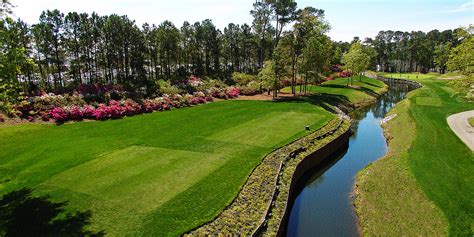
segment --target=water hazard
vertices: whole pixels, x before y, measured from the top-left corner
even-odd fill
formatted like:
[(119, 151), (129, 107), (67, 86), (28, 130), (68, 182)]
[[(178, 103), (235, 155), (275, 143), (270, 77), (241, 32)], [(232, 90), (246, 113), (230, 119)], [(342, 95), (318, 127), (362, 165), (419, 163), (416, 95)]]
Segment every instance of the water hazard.
[(387, 145), (380, 123), (390, 109), (394, 107), (396, 103), (404, 99), (407, 93), (414, 88), (408, 85), (390, 84), (390, 90), (378, 99), (375, 103), (370, 106), (356, 110), (351, 116), (355, 121), (353, 129), (355, 133), (350, 139), (348, 149), (338, 154), (319, 166), (301, 182), (301, 190), (294, 202), (290, 216), (287, 231), (287, 236), (358, 236), (357, 218), (353, 206), (351, 194), (355, 176), (357, 172), (384, 155), (387, 150)]

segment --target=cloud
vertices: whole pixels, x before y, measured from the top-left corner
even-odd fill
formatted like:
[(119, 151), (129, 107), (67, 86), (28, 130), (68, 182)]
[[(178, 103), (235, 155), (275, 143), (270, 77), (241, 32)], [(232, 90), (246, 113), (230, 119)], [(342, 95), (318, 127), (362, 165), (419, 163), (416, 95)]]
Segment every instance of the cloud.
[(461, 5), (456, 8), (442, 11), (441, 13), (454, 13), (469, 12), (469, 10), (472, 14), (474, 11), (474, 1), (472, 0), (468, 2)]

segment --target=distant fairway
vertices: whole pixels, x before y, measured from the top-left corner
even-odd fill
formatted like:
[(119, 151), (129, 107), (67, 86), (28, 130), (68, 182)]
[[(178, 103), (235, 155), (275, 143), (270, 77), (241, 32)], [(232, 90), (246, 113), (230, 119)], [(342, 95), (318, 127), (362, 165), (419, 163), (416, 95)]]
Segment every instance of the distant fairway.
[(0, 126), (0, 195), (25, 187), (34, 188), (36, 194), (48, 194), (55, 201), (68, 201), (68, 211), (92, 211), (92, 230), (102, 230), (111, 235), (178, 235), (211, 219), (229, 203), (244, 183), (248, 174), (260, 161), (262, 157), (273, 149), (307, 133), (304, 126), (309, 125), (316, 130), (334, 117), (323, 109), (308, 102), (223, 101), (190, 108), (150, 114), (106, 122), (85, 122), (62, 125), (40, 125)]

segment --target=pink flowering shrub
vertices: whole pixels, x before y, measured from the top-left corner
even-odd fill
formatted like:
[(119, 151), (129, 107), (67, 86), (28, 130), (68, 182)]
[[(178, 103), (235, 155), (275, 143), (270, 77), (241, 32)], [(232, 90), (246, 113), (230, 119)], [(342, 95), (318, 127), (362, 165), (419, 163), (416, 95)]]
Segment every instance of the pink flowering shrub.
[(351, 75), (353, 74), (349, 71), (345, 70), (341, 72), (340, 72), (338, 76), (342, 78), (345, 78), (353, 76)]
[(193, 97), (192, 99), (191, 97), (190, 103), (194, 105), (206, 103), (206, 99), (203, 97)]
[(111, 117), (110, 116), (110, 115), (108, 107), (104, 104), (99, 104), (99, 105), (95, 110), (93, 113), (93, 115), (94, 119), (99, 120), (105, 120)]
[(125, 111), (123, 107), (119, 105), (112, 105), (107, 107), (107, 112), (109, 113), (109, 117), (112, 119), (118, 119), (124, 117), (125, 113), (124, 113)]
[(232, 87), (228, 89), (226, 93), (229, 98), (237, 98), (240, 94), (240, 89), (236, 87)]
[(210, 93), (212, 97), (222, 99), (228, 99), (228, 96), (225, 89), (217, 88), (214, 87), (210, 89)]
[(85, 119), (94, 119), (94, 115), (95, 109), (93, 106), (87, 105), (82, 108), (82, 117)]
[(213, 102), (214, 100), (215, 99), (211, 96), (206, 96), (205, 98), (206, 102)]
[(190, 86), (196, 87), (204, 83), (200, 80), (202, 79), (196, 76), (192, 75), (187, 79), (187, 84), (192, 85)]
[(144, 112), (146, 113), (150, 113), (154, 111), (159, 110), (161, 107), (159, 103), (157, 103), (157, 101), (150, 99), (146, 99), (148, 100), (144, 100), (143, 103), (142, 107)]
[[(41, 118), (41, 120), (46, 121), (53, 119), (59, 124), (69, 121), (80, 121), (86, 119), (100, 120), (115, 119), (119, 119), (128, 116), (132, 116), (144, 113), (150, 113), (156, 111), (170, 110), (172, 108), (177, 108), (201, 104), (214, 101), (214, 98), (226, 99), (238, 97), (241, 92), (240, 88), (234, 87), (227, 88), (213, 87), (212, 88), (196, 92), (192, 95), (188, 94), (184, 95), (175, 94), (171, 96), (165, 94), (161, 97), (152, 99), (146, 99), (137, 103), (131, 99), (123, 100), (119, 99), (115, 100), (111, 98), (107, 99), (108, 103), (99, 103), (95, 102), (90, 105), (83, 100), (81, 94), (77, 94), (72, 96), (68, 95), (63, 96), (59, 95), (45, 95), (36, 98), (36, 102), (42, 106), (40, 111), (36, 111), (28, 109), (28, 105), (24, 104), (25, 112), (21, 115), (31, 121), (37, 118)], [(78, 89), (81, 93), (91, 93), (102, 92), (115, 89), (112, 87), (94, 85), (92, 86), (83, 86)], [(190, 76), (189, 81), (199, 82), (201, 78)], [(46, 109), (54, 104), (58, 104), (50, 109)]]
[(143, 107), (134, 101), (130, 99), (129, 99), (125, 101), (123, 107), (124, 105), (125, 111), (125, 115), (129, 116), (133, 116), (138, 114), (141, 113), (142, 108)]
[(83, 111), (81, 107), (75, 106), (73, 106), (68, 108), (69, 110), (69, 115), (70, 119), (75, 121), (79, 121), (83, 119)]
[(67, 121), (68, 121), (69, 117), (68, 112), (64, 109), (60, 107), (57, 107), (50, 111), (51, 118), (52, 117), (56, 122), (57, 123), (63, 123)]

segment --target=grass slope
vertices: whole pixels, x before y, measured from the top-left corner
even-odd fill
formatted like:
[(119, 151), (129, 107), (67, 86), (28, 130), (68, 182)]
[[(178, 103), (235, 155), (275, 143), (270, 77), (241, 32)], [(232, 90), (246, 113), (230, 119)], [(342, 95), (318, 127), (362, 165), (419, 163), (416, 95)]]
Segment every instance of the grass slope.
[(178, 235), (211, 219), (227, 205), (237, 193), (251, 171), (260, 161), (262, 157), (273, 149), (307, 133), (304, 125), (311, 125), (311, 129), (317, 129), (334, 117), (320, 107), (307, 102), (301, 102), (223, 101), (190, 108), (150, 114), (106, 122), (83, 122), (59, 126), (51, 125), (37, 125), (0, 126), (0, 195), (25, 187), (34, 188), (37, 195), (49, 194), (54, 201), (68, 201), (68, 211), (92, 211), (91, 230), (102, 230), (111, 235)]
[[(473, 201), (474, 197), (474, 154), (456, 136), (450, 129), (446, 121), (447, 117), (452, 114), (474, 109), (474, 104), (462, 101), (447, 81), (439, 80), (428, 74), (416, 80), (422, 83), (425, 87), (412, 93), (394, 112), (402, 115), (389, 122), (389, 132), (395, 137), (390, 146), (391, 150), (387, 158), (377, 162), (359, 174), (358, 181), (358, 187), (360, 194), (356, 203), (367, 234), (379, 234), (380, 230), (395, 234), (405, 233), (409, 235), (429, 234), (442, 235), (445, 228), (452, 236), (469, 236), (473, 235), (474, 211)], [(436, 209), (430, 206), (423, 197), (419, 190), (441, 210), (444, 216), (440, 217)], [(401, 223), (408, 223), (407, 228), (395, 227)], [(415, 123), (415, 129), (410, 128), (410, 123)], [(448, 226), (442, 224), (445, 217)], [(392, 74), (396, 78), (398, 74)], [(418, 204), (413, 206), (411, 202)]]
[[(339, 97), (341, 100), (349, 102), (353, 104), (364, 104), (373, 101), (375, 97), (371, 96), (371, 95), (384, 93), (387, 89), (387, 86), (383, 82), (370, 78), (363, 76), (360, 82), (358, 77), (353, 79), (353, 87), (347, 87), (347, 78), (338, 78), (334, 80), (325, 82), (320, 86), (308, 86), (308, 91), (311, 93), (319, 94), (328, 98), (334, 96)], [(291, 93), (291, 87), (286, 87), (282, 91), (287, 93)], [(297, 91), (299, 91), (299, 87), (297, 87)]]

